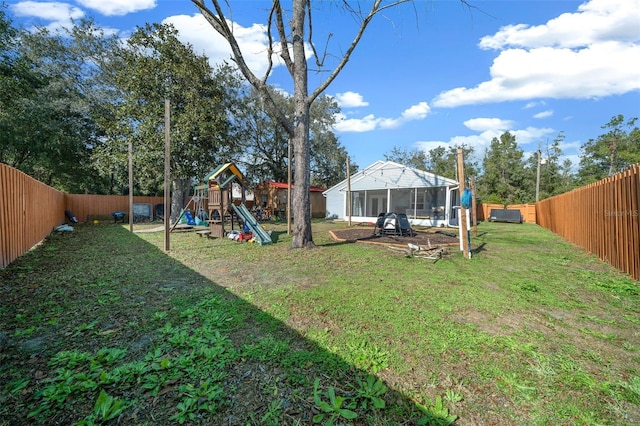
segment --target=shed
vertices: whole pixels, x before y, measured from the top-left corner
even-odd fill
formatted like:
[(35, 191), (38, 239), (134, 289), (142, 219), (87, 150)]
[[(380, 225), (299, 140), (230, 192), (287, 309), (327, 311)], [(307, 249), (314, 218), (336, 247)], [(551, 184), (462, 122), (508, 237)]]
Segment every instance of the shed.
[[(448, 226), (457, 216), (453, 206), (459, 205), (459, 185), (457, 181), (390, 161), (378, 161), (350, 176), (351, 203), (351, 221), (374, 223), (380, 213), (405, 213), (413, 225), (434, 226)], [(348, 179), (341, 182), (323, 192), (326, 202), (327, 218), (348, 220), (347, 204)]]
[[(287, 183), (271, 181), (264, 181), (254, 188), (254, 201), (256, 206), (264, 209), (272, 214), (282, 217), (286, 217), (288, 187)], [(326, 201), (323, 195), (324, 189), (316, 186), (309, 186), (311, 208), (311, 217), (320, 218), (324, 218), (326, 214)], [(291, 186), (292, 191), (295, 184)]]

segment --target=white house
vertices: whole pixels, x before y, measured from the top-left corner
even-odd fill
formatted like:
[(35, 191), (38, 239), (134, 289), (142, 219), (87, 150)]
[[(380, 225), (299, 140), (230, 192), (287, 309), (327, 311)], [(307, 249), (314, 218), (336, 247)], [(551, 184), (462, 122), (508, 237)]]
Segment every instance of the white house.
[(453, 225), (457, 216), (453, 206), (459, 204), (459, 185), (457, 181), (389, 161), (378, 161), (323, 192), (326, 199), (327, 218), (348, 220), (348, 190), (350, 185), (351, 203), (351, 220), (357, 222), (375, 222), (380, 213), (405, 213), (413, 225), (434, 226), (442, 226)]

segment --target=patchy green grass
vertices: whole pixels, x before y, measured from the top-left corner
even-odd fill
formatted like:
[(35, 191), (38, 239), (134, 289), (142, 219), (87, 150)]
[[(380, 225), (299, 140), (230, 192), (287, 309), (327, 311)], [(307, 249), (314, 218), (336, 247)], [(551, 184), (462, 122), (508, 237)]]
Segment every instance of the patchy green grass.
[(314, 224), (315, 249), (293, 250), (282, 224), (267, 224), (277, 242), (267, 246), (201, 238), (192, 233), (172, 233), (170, 253), (163, 252), (164, 233), (130, 233), (125, 225), (78, 225), (73, 233), (56, 234), (0, 273), (0, 424), (231, 424), (235, 425), (322, 424), (509, 424), (520, 425), (579, 424), (630, 425), (640, 423), (640, 385), (639, 284), (536, 225), (483, 223), (472, 241), (475, 256), (469, 261), (456, 253), (435, 263), (417, 258), (407, 258), (382, 246), (332, 241), (328, 231), (346, 225), (320, 222)]

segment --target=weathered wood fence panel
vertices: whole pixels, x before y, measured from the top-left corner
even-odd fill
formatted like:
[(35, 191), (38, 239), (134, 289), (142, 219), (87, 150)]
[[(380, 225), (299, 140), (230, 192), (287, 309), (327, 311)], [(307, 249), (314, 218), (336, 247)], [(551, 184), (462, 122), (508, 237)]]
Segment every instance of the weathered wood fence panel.
[[(89, 216), (110, 218), (113, 211), (129, 211), (129, 196), (120, 196), (77, 194), (66, 194), (56, 190), (5, 164), (0, 163), (0, 269), (5, 267), (47, 237), (55, 228), (66, 221), (65, 210), (70, 210), (80, 222), (86, 221)], [(163, 203), (163, 197), (134, 196), (134, 203), (147, 203), (153, 205)]]
[[(65, 194), (65, 201), (66, 209), (70, 210), (78, 220), (82, 222), (86, 221), (90, 218), (101, 217), (111, 218), (111, 213), (120, 211), (129, 212), (129, 196), (102, 195), (80, 194)], [(151, 204), (152, 210), (156, 204), (163, 204), (163, 197), (134, 196), (134, 203), (140, 203)], [(126, 220), (128, 221), (128, 215)]]
[(56, 190), (5, 164), (0, 164), (0, 268), (4, 268), (14, 260), (37, 244), (52, 232), (53, 228), (64, 222), (64, 193)]
[[(532, 223), (536, 223), (536, 204), (515, 204), (513, 205), (508, 205), (505, 209), (512, 210), (520, 210), (523, 222)], [(477, 212), (478, 220), (489, 220), (491, 209), (503, 209), (506, 207), (501, 204), (479, 203), (477, 206)]]
[(536, 206), (537, 223), (590, 252), (619, 269), (630, 274), (635, 280), (640, 280), (640, 163), (625, 171), (600, 181), (551, 198), (540, 201)]

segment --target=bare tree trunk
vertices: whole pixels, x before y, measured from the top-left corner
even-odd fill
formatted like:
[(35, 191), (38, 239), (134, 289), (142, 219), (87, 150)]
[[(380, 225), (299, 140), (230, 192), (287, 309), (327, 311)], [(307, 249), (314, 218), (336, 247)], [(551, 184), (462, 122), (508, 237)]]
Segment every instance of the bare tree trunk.
[(294, 4), (292, 20), (293, 60), (294, 97), (295, 109), (293, 142), (295, 161), (295, 184), (293, 192), (293, 212), (294, 222), (292, 244), (294, 248), (314, 246), (312, 235), (309, 192), (310, 180), (310, 151), (309, 126), (310, 104), (308, 100), (308, 84), (307, 65), (304, 47), (304, 24), (306, 8), (306, 2), (296, 1)]
[(186, 185), (184, 179), (175, 179), (172, 183), (171, 208), (171, 212), (165, 212), (165, 215), (169, 214), (171, 219), (171, 223), (175, 223), (178, 219), (181, 210), (185, 207), (186, 203), (185, 201), (188, 194), (185, 190)]
[[(305, 18), (309, 27), (309, 44), (313, 49), (317, 64), (322, 67), (322, 60), (318, 57), (311, 37), (312, 31), (311, 0), (293, 0), (293, 12), (289, 22), (290, 31), (287, 31), (285, 16), (279, 0), (273, 0), (267, 24), (267, 34), (270, 42), (267, 48), (268, 68), (261, 80), (248, 67), (241, 50), (222, 8), (222, 4), (229, 6), (230, 2), (211, 0), (214, 9), (207, 8), (205, 0), (191, 0), (215, 30), (228, 41), (235, 61), (244, 77), (257, 89), (268, 108), (276, 114), (278, 121), (290, 136), (295, 152), (295, 185), (292, 198), (294, 223), (292, 248), (313, 247), (309, 190), (310, 182), (310, 160), (309, 117), (311, 104), (331, 83), (345, 66), (364, 33), (368, 25), (376, 14), (411, 0), (396, 0), (385, 4), (380, 0), (375, 0), (371, 3), (369, 12), (365, 13), (359, 7), (353, 7), (345, 0), (344, 7), (360, 20), (360, 25), (353, 40), (342, 56), (338, 64), (324, 81), (309, 95), (308, 90), (308, 72), (304, 46), (305, 36)], [(287, 68), (294, 82), (295, 115), (292, 120), (276, 105), (267, 88), (267, 80), (273, 67), (272, 56), (277, 45), (281, 48), (279, 53)], [(293, 53), (292, 58), (289, 50), (290, 46)]]

